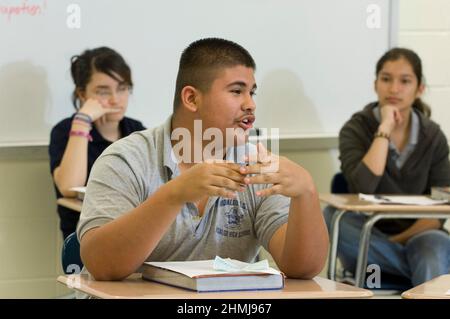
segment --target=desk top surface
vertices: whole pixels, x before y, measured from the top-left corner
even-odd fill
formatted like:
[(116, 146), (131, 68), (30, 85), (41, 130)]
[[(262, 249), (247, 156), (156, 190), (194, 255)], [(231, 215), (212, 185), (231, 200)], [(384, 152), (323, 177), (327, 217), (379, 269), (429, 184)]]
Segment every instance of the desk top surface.
[[(322, 193), (318, 196), (322, 202), (335, 207), (341, 210), (347, 210), (369, 212), (377, 211), (380, 212), (396, 212), (413, 213), (415, 212), (422, 213), (427, 211), (432, 212), (450, 212), (450, 205), (430, 205), (426, 206), (414, 205), (375, 204), (370, 202), (359, 199), (357, 194), (338, 194)], [(82, 201), (75, 198), (61, 198), (57, 200), (58, 204), (76, 211), (81, 212)]]
[(443, 275), (435, 278), (418, 286), (404, 292), (403, 292), (401, 296), (408, 299), (450, 299), (450, 274), (446, 274), (448, 275)]
[(428, 212), (446, 212), (450, 213), (450, 205), (416, 205), (382, 204), (378, 204), (359, 199), (357, 194), (337, 194), (323, 193), (319, 195), (320, 201), (327, 204), (342, 210), (370, 212), (376, 211), (379, 212), (413, 213), (415, 212), (419, 213)]
[(82, 202), (82, 201), (76, 198), (60, 198), (58, 199), (57, 200), (57, 204), (69, 208), (78, 212), (81, 212)]
[(122, 299), (126, 298), (141, 299), (249, 299), (284, 299), (299, 298), (303, 299), (314, 298), (369, 298), (374, 295), (371, 291), (340, 283), (319, 277), (309, 280), (286, 279), (285, 287), (280, 290), (249, 291), (227, 292), (213, 292), (201, 293), (145, 280), (142, 279), (140, 274), (134, 274), (122, 281), (101, 281), (89, 280), (87, 275), (79, 275), (59, 276), (57, 280), (61, 283), (68, 285), (69, 287), (99, 298), (112, 299)]

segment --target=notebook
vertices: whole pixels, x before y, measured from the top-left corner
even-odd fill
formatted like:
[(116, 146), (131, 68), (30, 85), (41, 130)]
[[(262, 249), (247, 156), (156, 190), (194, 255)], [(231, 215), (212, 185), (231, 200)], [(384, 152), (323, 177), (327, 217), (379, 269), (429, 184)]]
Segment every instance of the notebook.
[(228, 258), (226, 261), (238, 266), (234, 269), (224, 270), (219, 270), (213, 266), (217, 260), (186, 261), (180, 262), (144, 262), (142, 276), (144, 279), (201, 292), (236, 291), (282, 289), (284, 286), (284, 274), (273, 268), (267, 267), (263, 270), (253, 270), (247, 265), (252, 265)]

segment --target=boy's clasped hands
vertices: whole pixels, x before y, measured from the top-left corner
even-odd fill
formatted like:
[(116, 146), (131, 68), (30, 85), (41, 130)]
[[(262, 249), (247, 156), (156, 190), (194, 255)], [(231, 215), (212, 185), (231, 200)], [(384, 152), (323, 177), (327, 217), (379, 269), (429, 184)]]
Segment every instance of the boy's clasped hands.
[(171, 182), (177, 183), (179, 191), (177, 196), (184, 202), (196, 202), (202, 199), (205, 195), (210, 196), (220, 196), (228, 198), (237, 198), (236, 192), (241, 192), (245, 191), (247, 185), (258, 184), (269, 184), (268, 188), (257, 190), (256, 195), (261, 197), (278, 194), (293, 198), (297, 197), (314, 187), (313, 180), (309, 173), (301, 166), (293, 162), (285, 157), (276, 155), (270, 152), (259, 142), (257, 148), (258, 152), (254, 155), (246, 156), (244, 160), (247, 165), (243, 165), (232, 162), (215, 160), (197, 164), (188, 169)]

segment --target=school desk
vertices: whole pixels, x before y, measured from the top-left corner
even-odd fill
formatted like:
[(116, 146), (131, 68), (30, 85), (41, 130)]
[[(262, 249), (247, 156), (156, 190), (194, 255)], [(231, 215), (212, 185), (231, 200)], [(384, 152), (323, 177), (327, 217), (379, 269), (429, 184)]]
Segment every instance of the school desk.
[(335, 280), (337, 253), (337, 248), (339, 232), (339, 223), (343, 215), (348, 212), (357, 212), (367, 214), (369, 217), (365, 223), (361, 232), (358, 252), (356, 272), (355, 285), (359, 287), (363, 287), (366, 273), (368, 251), (371, 231), (375, 223), (381, 219), (407, 219), (430, 218), (443, 219), (450, 218), (450, 205), (430, 205), (426, 206), (412, 205), (384, 204), (377, 204), (358, 199), (358, 194), (319, 194), (320, 202), (333, 206), (337, 209), (333, 216), (331, 223), (331, 242), (328, 263), (328, 276), (331, 280)]
[(333, 298), (369, 298), (373, 296), (372, 292), (368, 290), (336, 282), (320, 277), (316, 277), (311, 280), (286, 279), (284, 288), (280, 290), (246, 291), (224, 292), (205, 292), (201, 293), (141, 279), (141, 274), (134, 274), (121, 281), (101, 281), (89, 280), (87, 275), (73, 275), (59, 276), (57, 280), (61, 283), (66, 285), (70, 288), (78, 290), (94, 297), (108, 299), (207, 299), (286, 299)]
[(411, 299), (450, 299), (450, 274), (442, 275), (424, 283), (402, 293), (402, 298)]

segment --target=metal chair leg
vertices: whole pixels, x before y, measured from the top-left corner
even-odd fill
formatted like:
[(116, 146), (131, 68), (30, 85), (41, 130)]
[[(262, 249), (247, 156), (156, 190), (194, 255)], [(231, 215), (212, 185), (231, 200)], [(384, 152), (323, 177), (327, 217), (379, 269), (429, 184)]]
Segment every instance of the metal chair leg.
[(331, 241), (328, 262), (328, 278), (332, 280), (336, 280), (336, 270), (337, 252), (339, 233), (339, 225), (341, 217), (348, 211), (342, 210), (343, 211), (337, 210), (334, 214), (331, 223)]
[(370, 241), (371, 231), (375, 223), (380, 219), (380, 215), (373, 215), (366, 221), (363, 227), (361, 232), (360, 239), (358, 254), (357, 262), (355, 283), (357, 287), (364, 288), (364, 282), (366, 271), (368, 255), (369, 245)]

